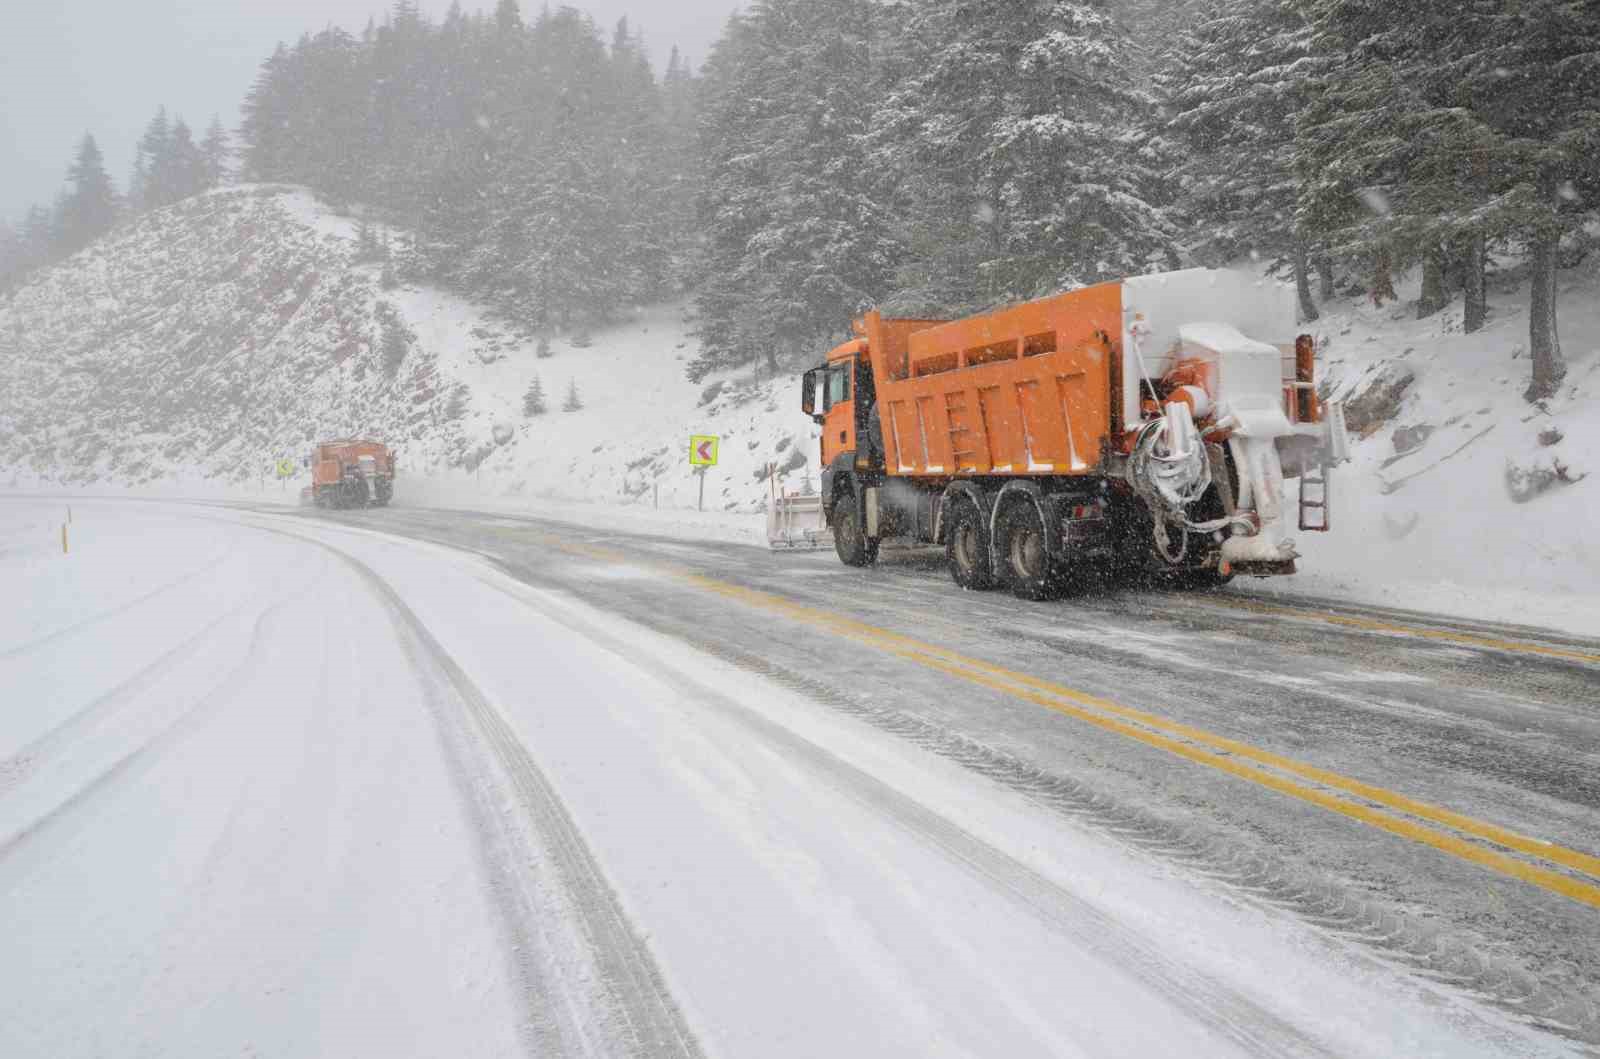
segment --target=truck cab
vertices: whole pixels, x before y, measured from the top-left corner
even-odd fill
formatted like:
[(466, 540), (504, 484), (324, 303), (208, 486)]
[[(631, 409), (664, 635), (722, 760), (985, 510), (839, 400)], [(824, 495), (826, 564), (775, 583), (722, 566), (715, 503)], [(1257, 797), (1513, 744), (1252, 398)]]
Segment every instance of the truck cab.
[(839, 463), (853, 463), (858, 437), (866, 425), (858, 422), (857, 410), (864, 394), (871, 391), (870, 365), (867, 359), (865, 342), (858, 339), (838, 346), (830, 353), (824, 365), (806, 372), (803, 378), (802, 408), (821, 427), (820, 450), (821, 466), (825, 473)]

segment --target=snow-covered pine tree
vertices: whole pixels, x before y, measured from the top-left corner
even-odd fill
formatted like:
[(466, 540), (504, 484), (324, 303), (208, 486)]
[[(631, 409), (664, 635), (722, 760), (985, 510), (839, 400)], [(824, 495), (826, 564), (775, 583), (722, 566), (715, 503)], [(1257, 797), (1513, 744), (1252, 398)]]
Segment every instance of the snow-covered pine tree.
[(21, 232), (8, 222), (0, 218), (0, 291), (8, 290), (15, 281), (19, 279), (24, 267), (25, 252)]
[(220, 186), (226, 182), (230, 174), (229, 161), (231, 154), (228, 135), (218, 116), (214, 116), (200, 145), (200, 151), (204, 161), (204, 187), (209, 189)]
[(287, 172), (289, 147), (296, 130), (290, 126), (290, 110), (294, 89), (290, 81), (291, 61), (288, 49), (281, 42), (270, 57), (262, 62), (256, 78), (241, 105), (242, 121), (239, 129), (241, 176), (244, 180), (263, 181), (280, 179)]
[(523, 396), (523, 410), (525, 416), (532, 417), (545, 414), (547, 410), (546, 398), (539, 375), (535, 374)]
[(199, 146), (194, 142), (192, 132), (186, 122), (180, 116), (173, 125), (168, 164), (170, 168), (170, 201), (176, 202), (199, 193), (207, 187), (206, 161)]
[(930, 5), (901, 0), (896, 7), (906, 27), (900, 39), (916, 58), (881, 109), (881, 125), (890, 135), (876, 157), (899, 162), (904, 179), (916, 182), (915, 200), (938, 212), (924, 222), (925, 252), (949, 254), (952, 264), (928, 268), (934, 289), (960, 289), (962, 272), (974, 272), (962, 302), (984, 304), (1034, 296), (1063, 287), (1143, 271), (1153, 263), (1169, 262), (1174, 230), (1165, 207), (1169, 194), (1157, 163), (1162, 145), (1140, 131), (1153, 126), (1153, 99), (1138, 87), (1126, 36), (1101, 0), (952, 0)]
[(1430, 0), (1398, 10), (1361, 9), (1343, 0), (1308, 0), (1307, 9), (1315, 28), (1307, 105), (1297, 115), (1301, 221), (1324, 234), (1345, 256), (1370, 262), (1374, 301), (1393, 297), (1391, 270), (1421, 262), (1424, 280), (1418, 315), (1430, 315), (1446, 303), (1443, 281), (1446, 249), (1484, 240), (1483, 217), (1477, 210), (1488, 196), (1477, 170), (1489, 145), (1481, 141), (1481, 126), (1452, 102), (1452, 79), (1441, 75), (1463, 44), (1456, 7)]
[(1169, 130), (1183, 145), (1177, 173), (1181, 206), (1190, 250), (1204, 264), (1221, 265), (1245, 253), (1290, 265), (1297, 288), (1302, 319), (1315, 320), (1318, 314), (1309, 286), (1310, 236), (1296, 226), (1295, 120), (1305, 104), (1307, 60), (1311, 52), (1312, 29), (1302, 5), (1291, 0), (1212, 0), (1170, 45), (1154, 82), (1170, 114)]
[(1475, 50), (1465, 50), (1453, 69), (1459, 76), (1460, 101), (1506, 145), (1493, 161), (1506, 175), (1500, 196), (1490, 204), (1503, 209), (1508, 222), (1529, 241), (1531, 274), (1530, 321), (1531, 380), (1525, 395), (1532, 402), (1553, 396), (1567, 373), (1557, 329), (1556, 280), (1562, 236), (1600, 217), (1600, 67), (1600, 12), (1593, 3), (1564, 0), (1503, 0), (1498, 4), (1471, 7)]
[(61, 204), (60, 217), (59, 246), (63, 256), (76, 252), (110, 229), (117, 217), (118, 201), (116, 190), (104, 167), (102, 155), (92, 135), (86, 133), (78, 147), (68, 174), (70, 188)]
[(569, 385), (561, 407), (564, 412), (574, 412), (583, 409), (583, 404), (575, 380), (569, 380)]
[(846, 331), (852, 316), (884, 296), (896, 253), (889, 215), (873, 197), (863, 139), (873, 114), (871, 45), (877, 8), (867, 0), (763, 0), (747, 18), (734, 18), (707, 67), (702, 152), (709, 168), (699, 211), (708, 236), (699, 271), (700, 353), (691, 366), (691, 376), (753, 360), (775, 372), (781, 356), (814, 349)]
[[(1529, 245), (1533, 277), (1529, 328), (1534, 367), (1529, 399), (1550, 395), (1564, 374), (1555, 320), (1554, 282), (1560, 236), (1583, 221), (1586, 210), (1561, 194), (1561, 188), (1591, 172), (1600, 136), (1600, 113), (1592, 106), (1600, 86), (1600, 23), (1590, 8), (1557, 0), (1511, 0), (1495, 5), (1462, 5), (1436, 0), (1386, 7), (1353, 0), (1312, 0), (1320, 50), (1347, 57), (1321, 70), (1316, 101), (1300, 124), (1307, 189), (1301, 206), (1352, 247), (1370, 249), (1381, 263), (1397, 245), (1404, 256), (1424, 262), (1429, 304), (1438, 299), (1439, 257), (1448, 249), (1465, 259), (1468, 326), (1481, 325), (1485, 244), (1500, 239)], [(1364, 215), (1349, 204), (1362, 199), (1380, 206)]]
[(135, 159), (129, 185), (128, 202), (130, 208), (136, 212), (151, 209), (171, 201), (162, 182), (167, 172), (170, 149), (171, 130), (165, 107), (161, 105), (148, 124), (135, 149)]

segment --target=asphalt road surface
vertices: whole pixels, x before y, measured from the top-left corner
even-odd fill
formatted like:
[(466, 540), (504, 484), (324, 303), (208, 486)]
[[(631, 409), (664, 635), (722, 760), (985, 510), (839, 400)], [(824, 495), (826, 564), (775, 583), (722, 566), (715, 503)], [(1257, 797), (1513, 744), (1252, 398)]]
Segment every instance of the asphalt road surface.
[[(1457, 984), (1587, 1042), (1600, 1042), (1600, 643), (1546, 631), (1317, 601), (1262, 601), (1241, 592), (1187, 593), (1131, 590), (1040, 604), (956, 588), (937, 552), (889, 550), (874, 570), (847, 569), (828, 551), (777, 553), (590, 529), (499, 514), (395, 509), (316, 516), (472, 550), (527, 584), (562, 590), (858, 716), (1189, 870), (1196, 870), (1437, 978)], [(627, 566), (662, 573), (662, 577), (613, 577)]]
[[(429, 703), (452, 702), (441, 731), (458, 789), (492, 773), (498, 794), (475, 810), (503, 883), (496, 896), (511, 949), (562, 951), (592, 987), (531, 986), (545, 1009), (559, 995), (569, 1012), (521, 1035), (527, 1051), (569, 1054), (882, 1054), (894, 1047), (852, 1024), (848, 990), (785, 1038), (754, 1037), (694, 983), (729, 994), (725, 951), (699, 965), (686, 953), (703, 930), (706, 951), (743, 943), (772, 910), (740, 909), (734, 882), (723, 935), (701, 923), (674, 940), (672, 919), (646, 899), (625, 851), (649, 825), (629, 776), (706, 751), (680, 744), (681, 725), (753, 768), (698, 796), (751, 846), (817, 849), (780, 830), (777, 784), (790, 768), (821, 792), (797, 803), (784, 826), (842, 845), (901, 883), (900, 897), (869, 914), (865, 884), (838, 922), (875, 924), (887, 939), (916, 937), (957, 892), (918, 866), (931, 850), (1028, 912), (1013, 939), (1001, 914), (986, 938), (948, 921), (936, 931), (946, 948), (1002, 975), (994, 951), (1014, 953), (1012, 998), (972, 1000), (974, 1013), (1010, 1002), (1016, 1036), (1044, 1054), (1126, 1054), (1153, 1041), (1197, 1040), (1193, 1054), (1423, 1054), (1429, 1041), (1407, 1041), (1376, 1009), (1317, 1011), (1351, 1002), (1320, 980), (1285, 984), (1285, 995), (1236, 988), (1272, 943), (1294, 949), (1368, 992), (1394, 988), (1493, 1052), (1581, 1052), (1600, 1044), (1600, 643), (1540, 630), (1309, 600), (1255, 599), (1245, 590), (1190, 593), (1124, 589), (1043, 604), (959, 590), (936, 553), (886, 549), (876, 569), (846, 569), (829, 551), (773, 553), (489, 513), (398, 508), (357, 512), (194, 506), (182, 510), (319, 558), (385, 613)], [(644, 757), (581, 751), (588, 745), (497, 706), (491, 630), (521, 630), (524, 612), (611, 657), (637, 663), (703, 709), (638, 736)], [(1163, 1015), (1109, 1018), (1131, 1037), (1038, 1016), (1052, 989), (1073, 990), (1047, 962), (1068, 947), (1162, 1001)], [(906, 1055), (940, 1039), (952, 1054), (1021, 1054), (992, 1014), (962, 1028), (958, 978), (904, 1002), (936, 1029), (898, 1041)], [(1126, 856), (1153, 880), (1129, 885), (1126, 902), (1203, 901), (1231, 911), (1188, 931), (1106, 914), (1119, 896), (1060, 884), (1076, 868), (1087, 875)], [(484, 600), (470, 605), (427, 592), (428, 565), (384, 566), (379, 542), (397, 538), (432, 546), (439, 576), (475, 578)], [(670, 671), (674, 651), (746, 677), (748, 694)], [(681, 881), (741, 869), (685, 839)], [(35, 765), (19, 754), (0, 767), (0, 810)], [(0, 884), (29, 857), (27, 830), (0, 845)], [(933, 763), (921, 780), (900, 771), (899, 751)], [(554, 907), (572, 937), (538, 937)], [(633, 817), (615, 844), (603, 834), (611, 818)], [(1374, 1026), (1370, 1049), (1352, 1047), (1363, 1021)], [(775, 926), (770, 948), (804, 945)], [(550, 974), (550, 959), (523, 969), (528, 982)], [(801, 857), (790, 866), (796, 877), (824, 871)], [(572, 666), (609, 666), (572, 648)], [(837, 926), (836, 945), (861, 942), (849, 926)], [(778, 1003), (753, 985), (748, 1005)], [(1206, 973), (1208, 959), (1238, 974)]]

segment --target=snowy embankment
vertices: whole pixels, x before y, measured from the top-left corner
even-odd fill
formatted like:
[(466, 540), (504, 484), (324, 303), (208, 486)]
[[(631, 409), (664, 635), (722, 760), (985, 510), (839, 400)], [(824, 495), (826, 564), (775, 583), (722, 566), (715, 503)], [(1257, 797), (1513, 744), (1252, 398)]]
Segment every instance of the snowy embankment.
[(1593, 534), (1600, 519), (1600, 431), (1600, 260), (1561, 276), (1561, 326), (1569, 374), (1557, 397), (1535, 407), (1521, 397), (1528, 380), (1526, 285), (1514, 279), (1491, 285), (1491, 319), (1484, 331), (1462, 334), (1460, 304), (1419, 322), (1408, 300), (1376, 310), (1368, 301), (1341, 300), (1315, 325), (1333, 395), (1349, 400), (1366, 435), (1354, 445), (1352, 462), (1334, 473), (1332, 533), (1300, 533), (1301, 575), (1284, 582), (1256, 582), (1251, 592), (1307, 592), (1471, 617), (1600, 633), (1600, 547)]
[[(527, 512), (611, 528), (762, 544), (767, 465), (784, 468), (790, 489), (818, 479), (815, 427), (798, 411), (798, 378), (757, 379), (744, 372), (690, 384), (683, 371), (693, 351), (692, 323), (681, 305), (635, 309), (585, 343), (557, 335), (542, 359), (534, 336), (516, 333), (461, 298), (421, 286), (382, 290), (379, 264), (354, 261), (355, 226), (300, 191), (259, 188), (226, 192), (157, 214), (44, 275), (0, 307), (0, 342), (9, 339), (15, 405), (0, 411), (17, 429), (0, 447), (0, 478), (16, 489), (117, 490), (292, 502), (305, 472), (281, 486), (262, 474), (274, 459), (298, 457), (312, 439), (347, 433), (372, 433), (399, 446), (402, 476), (396, 503)], [(1600, 633), (1600, 555), (1588, 528), (1600, 522), (1600, 477), (1579, 480), (1600, 465), (1600, 265), (1593, 259), (1562, 277), (1561, 322), (1570, 374), (1559, 396), (1537, 409), (1520, 398), (1526, 379), (1526, 287), (1514, 272), (1492, 281), (1490, 326), (1473, 336), (1461, 334), (1459, 306), (1417, 322), (1408, 299), (1378, 310), (1360, 298), (1336, 298), (1316, 325), (1330, 391), (1363, 410), (1353, 463), (1335, 472), (1332, 534), (1300, 533), (1301, 574), (1288, 580), (1235, 582), (1234, 592), (1308, 594)], [(720, 436), (720, 462), (701, 482), (687, 463), (690, 434)], [(404, 357), (385, 367), (384, 318), (404, 323)], [(544, 390), (546, 413), (526, 415), (523, 399), (536, 376)], [(74, 298), (97, 297), (87, 322), (71, 313)], [(198, 295), (184, 294), (196, 270), (215, 284)], [(245, 270), (237, 259), (247, 250), (268, 264)], [(562, 409), (571, 388), (582, 408)]]
[[(1289, 918), (1236, 901), (896, 737), (564, 595), (533, 590), (460, 553), (354, 529), (246, 513), (80, 501), (69, 555), (58, 551), (59, 504), (0, 499), (0, 586), (41, 603), (0, 623), (0, 683), (13, 707), (0, 715), (0, 1053), (48, 1055), (183, 1051), (204, 1054), (1066, 1055), (1071, 1054), (1461, 1055), (1560, 1052), (1559, 1046), (1450, 992), (1379, 964)], [(658, 576), (596, 561), (594, 577)], [(683, 1048), (651, 1033), (688, 1032)]]

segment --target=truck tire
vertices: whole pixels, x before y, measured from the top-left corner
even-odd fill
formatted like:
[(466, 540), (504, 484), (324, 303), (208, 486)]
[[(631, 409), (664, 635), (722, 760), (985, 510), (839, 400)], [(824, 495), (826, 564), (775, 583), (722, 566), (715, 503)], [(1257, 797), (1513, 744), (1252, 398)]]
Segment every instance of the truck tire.
[(1020, 499), (1008, 505), (1003, 512), (997, 526), (1000, 560), (1007, 565), (1008, 579), (1015, 595), (1024, 600), (1040, 601), (1058, 598), (1062, 585), (1050, 553), (1044, 524), (1036, 504)]
[(867, 540), (855, 497), (847, 494), (835, 502), (832, 528), (837, 555), (844, 564), (855, 567), (866, 567), (874, 564), (878, 556), (879, 544), (878, 540)]
[(989, 534), (986, 522), (975, 503), (966, 499), (954, 503), (950, 524), (946, 532), (946, 552), (947, 564), (954, 582), (962, 588), (977, 591), (988, 590), (994, 586), (994, 577), (991, 563)]

